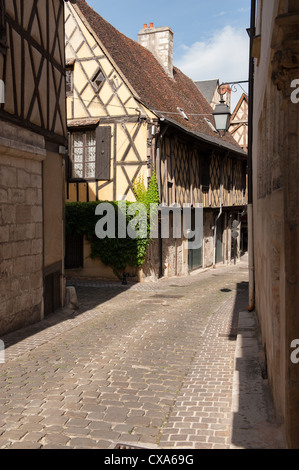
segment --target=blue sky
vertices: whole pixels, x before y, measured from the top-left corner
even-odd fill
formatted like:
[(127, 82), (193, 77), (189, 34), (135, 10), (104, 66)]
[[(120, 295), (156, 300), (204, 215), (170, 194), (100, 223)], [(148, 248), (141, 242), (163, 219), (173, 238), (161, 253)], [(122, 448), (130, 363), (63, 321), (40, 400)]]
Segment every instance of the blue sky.
[[(248, 62), (249, 40), (246, 30), (250, 24), (250, 0), (160, 0), (153, 0), (149, 2), (137, 0), (87, 0), (88, 4), (117, 29), (130, 38), (138, 41), (138, 31), (143, 28), (143, 24), (153, 22), (155, 26), (169, 26), (174, 33), (174, 64), (193, 80), (205, 80), (219, 78), (220, 82), (246, 80), (248, 79)], [(238, 98), (239, 92), (235, 98)]]

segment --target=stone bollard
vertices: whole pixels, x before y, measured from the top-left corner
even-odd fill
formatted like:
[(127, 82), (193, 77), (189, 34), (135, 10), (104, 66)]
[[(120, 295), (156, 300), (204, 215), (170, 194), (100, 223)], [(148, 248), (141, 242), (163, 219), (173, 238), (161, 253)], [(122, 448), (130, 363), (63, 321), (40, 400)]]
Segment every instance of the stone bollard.
[(76, 291), (74, 286), (67, 286), (66, 289), (65, 308), (75, 311), (76, 309), (77, 311), (79, 307)]

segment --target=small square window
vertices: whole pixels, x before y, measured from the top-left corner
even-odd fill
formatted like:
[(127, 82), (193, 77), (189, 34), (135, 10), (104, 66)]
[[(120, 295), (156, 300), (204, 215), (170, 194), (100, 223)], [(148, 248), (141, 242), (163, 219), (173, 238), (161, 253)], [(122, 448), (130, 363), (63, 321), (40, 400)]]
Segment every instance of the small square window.
[(105, 78), (103, 73), (100, 68), (93, 77), (92, 81), (96, 90), (99, 91), (99, 90), (104, 82), (105, 80)]

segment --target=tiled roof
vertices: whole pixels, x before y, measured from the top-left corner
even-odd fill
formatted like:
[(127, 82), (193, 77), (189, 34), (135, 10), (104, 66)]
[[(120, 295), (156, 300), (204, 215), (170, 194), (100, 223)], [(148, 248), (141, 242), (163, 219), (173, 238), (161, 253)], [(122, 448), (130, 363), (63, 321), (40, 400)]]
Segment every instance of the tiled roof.
[[(125, 36), (104, 19), (83, 0), (77, 0), (76, 4), (83, 14), (88, 23), (111, 57), (133, 88), (141, 101), (151, 109), (158, 111), (159, 116), (163, 115), (165, 119), (181, 126), (198, 137), (205, 136), (207, 140), (243, 153), (242, 149), (238, 146), (232, 136), (228, 134), (221, 138), (212, 130), (205, 120), (206, 118), (213, 122), (212, 109), (198, 88), (192, 80), (181, 72), (178, 68), (174, 67), (173, 73), (174, 79), (170, 78), (156, 59), (153, 54), (135, 41)], [(183, 109), (189, 120), (187, 121), (179, 114), (178, 107)]]

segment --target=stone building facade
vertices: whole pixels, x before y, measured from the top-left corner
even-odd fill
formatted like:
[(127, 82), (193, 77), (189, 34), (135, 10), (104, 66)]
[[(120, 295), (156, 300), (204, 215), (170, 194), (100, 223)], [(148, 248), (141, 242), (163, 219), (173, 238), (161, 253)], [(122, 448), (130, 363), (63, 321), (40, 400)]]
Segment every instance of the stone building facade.
[(63, 304), (64, 298), (63, 260), (64, 254), (63, 219), (64, 215), (63, 194), (64, 186), (64, 165), (63, 156), (67, 142), (65, 100), (64, 21), (64, 1), (58, 0), (33, 2), (18, 0), (14, 2), (0, 0), (0, 80), (4, 87), (4, 94), (0, 108), (0, 215), (1, 219), (0, 238), (0, 335), (40, 320)]
[(255, 305), (260, 323), (268, 376), (277, 413), (285, 430), (286, 447), (291, 448), (299, 448), (299, 361), (294, 360), (294, 340), (299, 338), (298, 294), (299, 290), (299, 190), (298, 182), (299, 172), (299, 140), (299, 100), (292, 99), (293, 81), (299, 79), (299, 0), (276, 0), (272, 2), (257, 1), (256, 9), (256, 30), (252, 49), (255, 60), (253, 114), (253, 235), (255, 286)]
[(42, 171), (42, 162), (45, 157), (44, 139), (35, 134), (21, 130), (7, 123), (1, 122), (1, 133), (5, 134), (0, 136), (1, 162), (0, 170), (1, 180), (1, 226), (0, 231), (1, 246), (1, 282), (0, 331), (4, 332), (20, 327), (25, 323), (35, 321), (41, 318), (41, 314), (43, 302), (43, 286), (41, 269), (43, 262)]

